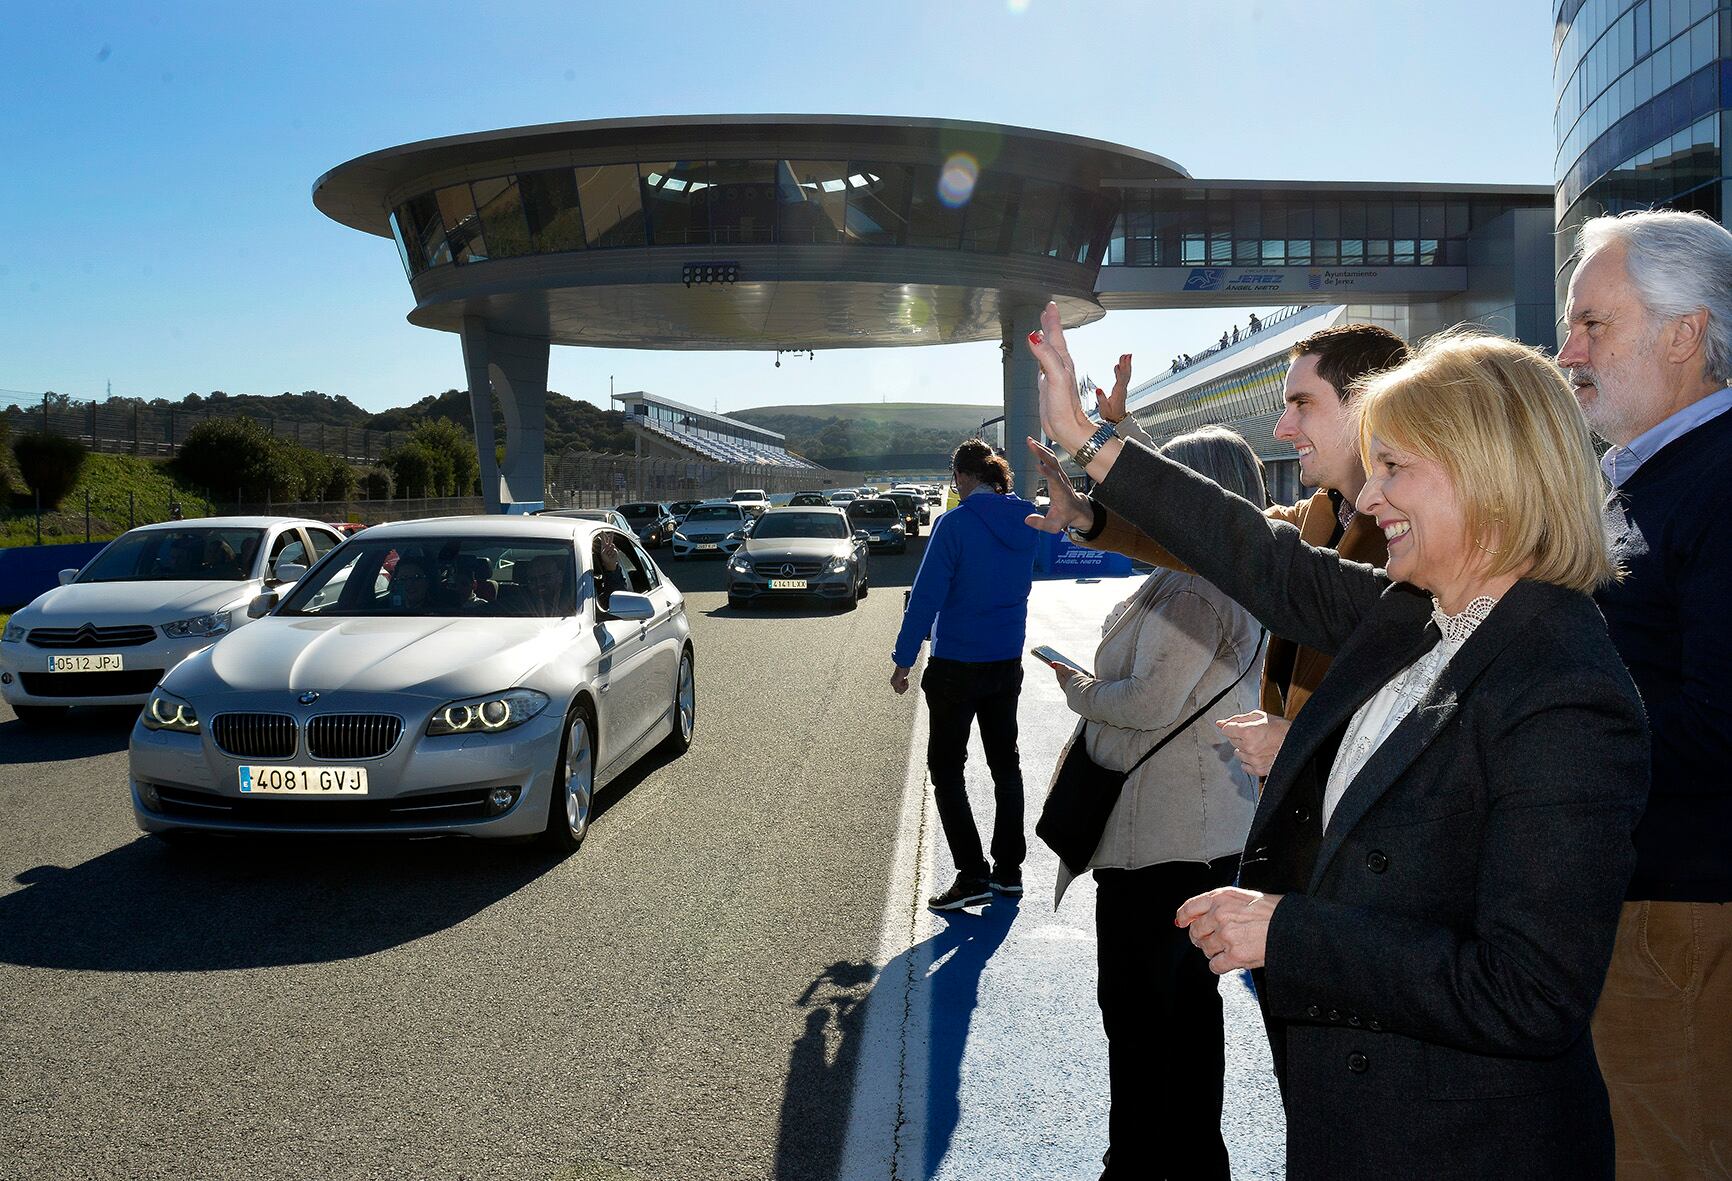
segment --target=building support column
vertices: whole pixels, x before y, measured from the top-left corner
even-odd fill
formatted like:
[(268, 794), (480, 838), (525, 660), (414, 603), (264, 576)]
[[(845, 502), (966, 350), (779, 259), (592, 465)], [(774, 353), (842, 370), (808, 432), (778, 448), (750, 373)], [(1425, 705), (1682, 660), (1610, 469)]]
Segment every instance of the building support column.
[[(541, 508), (545, 501), (545, 404), (550, 345), (547, 339), (509, 336), (493, 331), (483, 317), (465, 316), (461, 334), (481, 475), (482, 490), (488, 512), (525, 513)], [(496, 443), (492, 411), (494, 398), (498, 399), (505, 425), (505, 451), (502, 465), (495, 459)]]
[(1038, 365), (1027, 342), (1027, 335), (1040, 327), (1040, 317), (1047, 299), (1005, 300), (1000, 314), (1003, 373), (1004, 436), (1006, 456), (1012, 470), (1013, 492), (1032, 500), (1040, 476), (1024, 441), (1026, 437), (1044, 439), (1039, 417)]

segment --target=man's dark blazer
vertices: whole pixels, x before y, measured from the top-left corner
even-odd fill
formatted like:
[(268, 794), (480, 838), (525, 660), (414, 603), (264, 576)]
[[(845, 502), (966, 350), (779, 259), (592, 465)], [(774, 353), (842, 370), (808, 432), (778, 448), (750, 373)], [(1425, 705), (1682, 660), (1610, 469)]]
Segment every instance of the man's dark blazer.
[(1287, 1108), (1289, 1178), (1611, 1178), (1612, 1134), (1608, 1105), (1587, 1029), (1608, 964), (1634, 854), (1631, 837), (1648, 789), (1648, 738), (1639, 699), (1589, 596), (1549, 584), (1518, 581), (1447, 665), (1438, 684), (1376, 751), (1340, 799), (1325, 833), (1319, 826), (1324, 785), (1351, 715), (1437, 640), (1429, 594), (1303, 542), (1297, 530), (1148, 449), (1129, 443), (1095, 494), (1283, 636), (1335, 656), (1329, 672), (1292, 726), (1269, 776), (1247, 843), (1241, 878), (1245, 887), (1283, 896), (1270, 924), (1259, 992)]

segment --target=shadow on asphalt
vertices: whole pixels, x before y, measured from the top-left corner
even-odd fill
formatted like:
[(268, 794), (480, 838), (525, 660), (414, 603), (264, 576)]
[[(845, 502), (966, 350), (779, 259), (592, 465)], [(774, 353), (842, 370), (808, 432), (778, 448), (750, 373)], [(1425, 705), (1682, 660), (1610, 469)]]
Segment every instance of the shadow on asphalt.
[[(924, 1124), (925, 1142), (920, 1176), (931, 1177), (947, 1153), (961, 1116), (961, 1067), (985, 965), (1007, 937), (1019, 911), (1018, 900), (997, 896), (980, 914), (956, 913), (939, 915), (945, 926), (929, 939), (899, 955), (878, 972), (864, 961), (840, 961), (827, 967), (794, 1002), (806, 1010), (805, 1031), (790, 1050), (776, 1151), (775, 1181), (824, 1181), (837, 1177), (848, 1130), (869, 997), (879, 985), (893, 990), (895, 1001), (907, 986), (928, 994), (914, 998), (908, 1009), (931, 1013), (924, 1087), (924, 1118), (911, 1114), (910, 1119)], [(898, 1035), (909, 1045), (909, 1034), (899, 1024)], [(891, 1129), (884, 1129), (884, 1145), (889, 1148)]]
[(133, 724), (139, 716), (139, 707), (87, 707), (78, 708), (60, 720), (29, 724), (13, 719), (0, 724), (0, 765), (47, 763), (115, 753), (126, 749)]
[(16, 875), (22, 889), (0, 899), (0, 962), (68, 970), (134, 972), (207, 971), (324, 962), (369, 955), (453, 926), (516, 891), (560, 863), (537, 847), (458, 840), (425, 841), (213, 839), (179, 847), (144, 837), (76, 867), (38, 866)]

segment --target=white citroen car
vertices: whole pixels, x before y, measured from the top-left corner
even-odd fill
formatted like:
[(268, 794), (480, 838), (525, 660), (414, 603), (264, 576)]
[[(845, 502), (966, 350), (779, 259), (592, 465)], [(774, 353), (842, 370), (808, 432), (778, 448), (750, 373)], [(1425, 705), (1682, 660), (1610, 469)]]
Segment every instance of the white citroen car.
[[(276, 605), (267, 594), (252, 608), (264, 618), (174, 669), (151, 697), (131, 735), (130, 778), (136, 821), (145, 832), (168, 835), (193, 831), (518, 837), (541, 834), (558, 850), (572, 852), (587, 832), (595, 791), (661, 743), (682, 753), (692, 740), (695, 717), (693, 652), (683, 598), (632, 537), (601, 524), (572, 518), (487, 516), (385, 524), (361, 533), (315, 567)], [(609, 540), (618, 565), (604, 565)]]
[(115, 539), (78, 571), (61, 571), (62, 585), (41, 595), (11, 617), (0, 640), (0, 692), (22, 721), (52, 720), (73, 705), (142, 705), (168, 669), (249, 621), (245, 608), (260, 592), (291, 580), (343, 540), (339, 533), (324, 523), (303, 519), (235, 516), (160, 523), (137, 528)]

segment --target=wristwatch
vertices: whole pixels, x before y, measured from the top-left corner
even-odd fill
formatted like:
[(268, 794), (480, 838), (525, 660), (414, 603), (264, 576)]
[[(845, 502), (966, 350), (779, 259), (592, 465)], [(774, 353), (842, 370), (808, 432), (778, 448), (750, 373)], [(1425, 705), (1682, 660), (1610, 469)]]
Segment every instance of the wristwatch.
[(1115, 424), (1104, 422), (1072, 456), (1077, 466), (1086, 468), (1106, 442), (1118, 435)]

